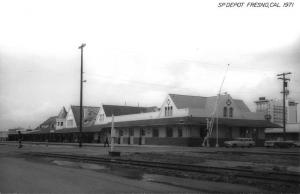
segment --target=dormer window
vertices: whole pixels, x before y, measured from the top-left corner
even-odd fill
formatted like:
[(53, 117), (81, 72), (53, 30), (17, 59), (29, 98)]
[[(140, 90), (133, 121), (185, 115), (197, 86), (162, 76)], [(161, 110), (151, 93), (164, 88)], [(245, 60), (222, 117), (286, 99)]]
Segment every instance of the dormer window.
[(165, 109), (165, 116), (172, 116), (173, 114), (173, 107), (171, 106), (166, 106)]
[(99, 121), (104, 121), (104, 114), (100, 114), (99, 117)]

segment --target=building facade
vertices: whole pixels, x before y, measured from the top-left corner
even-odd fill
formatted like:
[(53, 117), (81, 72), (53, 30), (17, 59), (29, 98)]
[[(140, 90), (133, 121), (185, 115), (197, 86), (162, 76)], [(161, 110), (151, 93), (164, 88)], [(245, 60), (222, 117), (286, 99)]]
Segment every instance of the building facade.
[[(260, 112), (265, 114), (265, 116), (269, 118), (271, 122), (279, 124), (283, 124), (283, 104), (281, 100), (271, 99), (272, 100), (267, 99), (264, 97), (260, 97), (258, 101), (255, 101), (256, 105), (256, 112)], [(294, 100), (290, 99), (287, 99), (285, 104), (286, 106), (286, 123), (297, 123), (297, 104)]]
[[(251, 112), (242, 100), (234, 99), (229, 95), (221, 95), (217, 105), (217, 96), (211, 97), (191, 96), (187, 95), (169, 94), (163, 102), (159, 110), (151, 113), (151, 119), (148, 113), (139, 113), (139, 120), (134, 120), (120, 121), (118, 117), (115, 117), (116, 138), (116, 142), (126, 144), (154, 144), (179, 145), (200, 146), (202, 143), (207, 131), (207, 119), (211, 117), (215, 109), (218, 120), (218, 140), (216, 133), (217, 133), (215, 124), (210, 141), (213, 145), (217, 140), (221, 146), (225, 140), (227, 140), (238, 137), (250, 137), (256, 140), (257, 144), (261, 145), (264, 139), (264, 129), (269, 126), (274, 126), (264, 119), (264, 114)], [(138, 116), (132, 115), (134, 117)]]
[[(255, 101), (256, 105), (257, 105), (256, 110), (258, 112), (264, 113), (266, 118), (267, 118), (272, 122), (277, 124), (281, 126), (281, 128), (269, 128), (265, 129), (266, 139), (270, 140), (283, 139), (283, 104), (281, 100), (269, 100), (264, 97), (260, 97), (258, 101)], [(286, 135), (287, 139), (292, 140), (300, 140), (300, 123), (298, 123), (297, 116), (297, 107), (298, 103), (291, 99), (287, 99), (285, 105), (286, 103)]]
[[(106, 136), (111, 136), (112, 117), (114, 120), (114, 141), (118, 144), (138, 144), (195, 146), (201, 146), (207, 133), (208, 120), (215, 120), (210, 138), (210, 143), (212, 147), (218, 142), (221, 147), (224, 141), (239, 137), (249, 137), (253, 138), (258, 146), (262, 145), (265, 138), (264, 132), (265, 128), (275, 128), (279, 126), (266, 120), (264, 112), (251, 112), (245, 103), (241, 100), (232, 98), (229, 94), (209, 97), (173, 94), (168, 94), (163, 101), (160, 107), (139, 107), (101, 104), (99, 107), (83, 107), (83, 117), (82, 140), (84, 142), (103, 143)], [(71, 106), (66, 114), (66, 112), (63, 107), (58, 116), (51, 118), (40, 125), (39, 130), (26, 134), (25, 139), (29, 141), (44, 141), (77, 142), (80, 136), (78, 127), (79, 125), (79, 115), (80, 111), (79, 106)], [(54, 118), (54, 125), (60, 122), (66, 123), (64, 128), (58, 127), (55, 131), (45, 127), (46, 125), (51, 127), (53, 118)]]

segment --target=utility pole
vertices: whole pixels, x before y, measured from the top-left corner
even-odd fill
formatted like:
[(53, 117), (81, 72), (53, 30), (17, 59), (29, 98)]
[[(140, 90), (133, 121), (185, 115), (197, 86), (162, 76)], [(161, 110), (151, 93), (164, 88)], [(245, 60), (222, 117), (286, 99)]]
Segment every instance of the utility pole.
[(216, 120), (216, 145), (214, 146), (219, 147), (219, 135), (218, 137), (219, 130), (219, 126), (218, 122), (219, 118), (219, 106), (220, 94), (219, 92), (217, 99), (217, 105)]
[(82, 117), (83, 117), (82, 113), (83, 113), (82, 107), (83, 85), (83, 81), (84, 83), (83, 78), (83, 49), (86, 45), (84, 42), (80, 47), (79, 45), (79, 49), (81, 49), (81, 64), (80, 81), (80, 113), (79, 130), (79, 147), (82, 147)]
[(287, 76), (285, 75), (288, 75), (292, 73), (290, 72), (287, 73), (277, 74), (278, 78), (279, 79), (283, 80), (283, 91), (281, 92), (283, 95), (283, 139), (286, 140), (286, 108), (285, 104), (287, 103), (285, 103), (286, 95), (289, 93), (286, 90), (286, 89), (288, 85), (288, 81), (290, 81), (290, 79), (285, 77)]

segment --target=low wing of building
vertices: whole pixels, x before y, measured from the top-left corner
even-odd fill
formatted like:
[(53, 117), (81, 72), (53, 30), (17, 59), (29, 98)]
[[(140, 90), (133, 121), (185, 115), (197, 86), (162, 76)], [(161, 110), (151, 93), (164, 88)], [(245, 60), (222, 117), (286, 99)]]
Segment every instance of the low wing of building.
[(99, 112), (96, 119), (95, 125), (99, 125), (104, 124), (111, 122), (112, 116), (113, 114), (116, 122), (134, 120), (141, 120), (146, 119), (157, 118), (158, 116), (158, 108), (154, 106), (152, 107), (144, 107), (132, 106), (112, 105), (102, 104), (100, 107)]
[(29, 133), (51, 133), (55, 132), (56, 124), (56, 120), (57, 116), (54, 116), (50, 117), (45, 121), (38, 126), (35, 130), (28, 132)]

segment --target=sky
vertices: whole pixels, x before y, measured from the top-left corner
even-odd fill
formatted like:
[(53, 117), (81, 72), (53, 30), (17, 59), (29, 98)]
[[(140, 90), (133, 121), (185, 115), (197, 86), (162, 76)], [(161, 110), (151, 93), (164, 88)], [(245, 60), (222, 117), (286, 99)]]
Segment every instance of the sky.
[(293, 1), (295, 6), (287, 8), (254, 8), (244, 7), (240, 8), (218, 7), (219, 2), (233, 2), (224, 0), (125, 0), (96, 1), (86, 0), (82, 1), (50, 0), (41, 1), (35, 0), (0, 0), (0, 130), (18, 127), (34, 128), (49, 117), (57, 115), (64, 105), (68, 110), (70, 105), (79, 105), (80, 63), (80, 43), (86, 43), (84, 50), (84, 86), (84, 105), (98, 106), (102, 103), (109, 104), (140, 106), (160, 106), (168, 93), (207, 96), (217, 95), (228, 64), (230, 64), (222, 90), (235, 98), (244, 100), (251, 110), (255, 111), (254, 101), (263, 96), (272, 99), (281, 99), (282, 82), (277, 79), (277, 74), (290, 71), (289, 96), (300, 103), (300, 3)]

